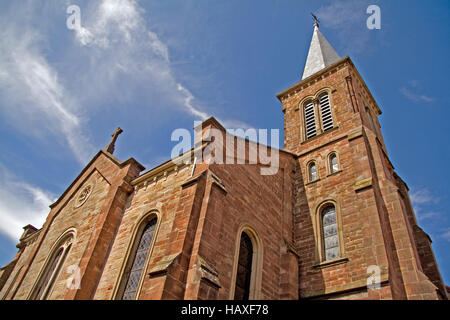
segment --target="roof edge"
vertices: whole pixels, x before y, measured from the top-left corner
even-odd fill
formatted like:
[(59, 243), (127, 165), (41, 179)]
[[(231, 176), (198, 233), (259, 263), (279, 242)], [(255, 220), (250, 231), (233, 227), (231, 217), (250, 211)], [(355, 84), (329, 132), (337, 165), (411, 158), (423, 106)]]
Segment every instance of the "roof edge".
[(130, 158), (123, 162), (108, 152), (107, 152), (103, 150), (99, 150), (97, 153), (82, 170), (79, 174), (65, 190), (58, 198), (56, 201), (49, 206), (52, 209), (63, 199), (76, 183), (101, 154), (105, 155), (108, 158), (121, 168), (129, 164), (136, 164), (141, 170), (141, 171), (145, 169), (145, 167), (136, 160), (134, 158)]

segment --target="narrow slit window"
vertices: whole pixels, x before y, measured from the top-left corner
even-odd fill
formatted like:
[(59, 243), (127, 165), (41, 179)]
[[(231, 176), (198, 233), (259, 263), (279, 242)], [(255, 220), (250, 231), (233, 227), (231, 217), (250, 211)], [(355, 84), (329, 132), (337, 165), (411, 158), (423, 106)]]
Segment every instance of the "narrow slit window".
[(142, 277), (152, 241), (154, 234), (156, 226), (157, 219), (154, 218), (145, 226), (141, 234), (139, 242), (135, 250), (132, 264), (131, 265), (131, 269), (125, 273), (126, 283), (124, 291), (122, 296), (122, 300), (132, 300), (136, 298), (137, 291)]
[(324, 132), (333, 128), (334, 127), (330, 103), (329, 96), (328, 94), (325, 94), (320, 97), (319, 102), (320, 109), (323, 129)]
[(338, 229), (337, 222), (336, 211), (334, 206), (327, 206), (322, 212), (322, 220), (324, 255), (324, 260), (326, 261), (334, 259), (339, 258), (340, 254), (339, 243)]
[(239, 257), (237, 269), (236, 282), (234, 300), (249, 300), (250, 295), (251, 273), (252, 272), (253, 248), (252, 242), (248, 235), (244, 231), (241, 236), (239, 252)]
[(315, 136), (316, 136), (317, 132), (316, 127), (316, 120), (314, 108), (314, 103), (311, 101), (307, 103), (306, 104), (304, 108), (305, 123), (306, 135), (306, 139), (309, 139)]

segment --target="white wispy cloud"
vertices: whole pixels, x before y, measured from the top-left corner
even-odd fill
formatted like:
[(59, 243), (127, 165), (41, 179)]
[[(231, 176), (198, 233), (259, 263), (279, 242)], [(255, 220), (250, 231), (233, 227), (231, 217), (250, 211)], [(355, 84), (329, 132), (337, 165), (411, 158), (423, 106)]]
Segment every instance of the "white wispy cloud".
[[(149, 101), (162, 100), (169, 105), (180, 108), (192, 116), (204, 120), (210, 115), (198, 106), (199, 102), (184, 84), (180, 83), (174, 75), (169, 56), (169, 48), (159, 37), (156, 33), (149, 29), (143, 15), (144, 11), (139, 5), (137, 1), (129, 0), (102, 0), (96, 5), (92, 5), (87, 10), (81, 9), (83, 19), (81, 27), (75, 31), (75, 39), (80, 46), (84, 47), (83, 53), (88, 55), (90, 59), (84, 60), (79, 73), (83, 79), (89, 79), (89, 88), (85, 87), (87, 82), (80, 81), (81, 87), (78, 91), (85, 93), (85, 100), (94, 95), (97, 96), (103, 92), (117, 92), (124, 98), (122, 82), (126, 79), (128, 90), (140, 90)], [(144, 83), (148, 88), (142, 88)]]
[[(177, 80), (170, 57), (168, 45), (153, 31), (148, 28), (146, 19), (145, 12), (135, 0), (103, 0), (96, 6), (92, 6), (83, 16), (81, 28), (75, 31), (75, 38), (79, 45), (83, 46), (90, 57), (89, 61), (82, 70), (85, 79), (89, 79), (89, 88), (83, 87), (81, 91), (89, 96), (88, 92), (92, 91), (96, 95), (103, 91), (102, 87), (107, 86), (109, 91), (119, 92), (123, 98), (121, 83), (125, 76), (129, 88), (134, 87), (145, 92), (148, 101), (163, 100), (166, 105), (172, 105), (175, 109), (180, 109), (197, 120), (204, 120), (211, 116), (205, 103), (201, 101), (188, 89), (187, 85)], [(251, 126), (242, 121), (226, 118), (218, 120), (226, 126), (246, 128)], [(142, 83), (146, 84), (147, 88), (141, 88)]]
[(447, 240), (448, 241), (450, 241), (450, 229), (448, 229), (448, 230), (442, 233), (441, 237)]
[(426, 188), (420, 187), (422, 188), (416, 188), (410, 192), (410, 199), (413, 206), (418, 219), (422, 221), (427, 220), (434, 220), (442, 218), (442, 213), (436, 210), (436, 205), (440, 202), (440, 198), (433, 194)]
[[(93, 130), (88, 125), (94, 112), (114, 113), (114, 108), (134, 108), (130, 112), (141, 115), (140, 119), (168, 116), (170, 110), (181, 111), (197, 120), (204, 120), (210, 116), (206, 106), (188, 89), (188, 85), (177, 80), (170, 60), (169, 47), (160, 39), (159, 35), (148, 28), (148, 16), (136, 0), (102, 0), (94, 2), (80, 2), (81, 27), (73, 31), (62, 24), (57, 33), (64, 41), (73, 36), (73, 42), (66, 43), (65, 48), (59, 50), (56, 62), (49, 58), (54, 43), (49, 34), (49, 27), (42, 23), (42, 15), (48, 15), (47, 19), (65, 17), (68, 4), (51, 3), (41, 8), (37, 3), (30, 1), (11, 6), (10, 11), (14, 12), (15, 18), (2, 18), (10, 15), (4, 13), (0, 22), (0, 94), (0, 109), (14, 126), (35, 137), (46, 137), (52, 133), (52, 139), (64, 138), (66, 143), (59, 143), (63, 146), (67, 145), (81, 164), (85, 164), (96, 150), (89, 141)], [(243, 128), (251, 126), (234, 119), (222, 119), (223, 123), (241, 124)], [(28, 12), (37, 12), (33, 16)]]
[(320, 25), (334, 30), (337, 34), (344, 52), (340, 54), (342, 56), (349, 55), (349, 53), (357, 54), (366, 51), (371, 45), (371, 32), (366, 25), (366, 21), (369, 16), (366, 12), (367, 7), (371, 4), (376, 4), (376, 1), (352, 0), (337, 0), (331, 2), (331, 4), (322, 6), (317, 10), (316, 14), (320, 20)]
[(441, 217), (441, 213), (434, 211), (428, 211), (423, 213), (418, 210), (417, 209), (416, 214), (418, 214), (419, 220), (435, 219), (439, 219)]
[(422, 187), (419, 187), (410, 192), (410, 198), (415, 212), (417, 217), (420, 221), (424, 223), (426, 222), (431, 230), (431, 234), (433, 238), (438, 239), (442, 239), (450, 241), (450, 228), (448, 228), (448, 219), (446, 215), (445, 211), (440, 211), (438, 206), (441, 200), (440, 198), (426, 188)]
[(43, 135), (47, 131), (64, 138), (78, 160), (83, 164), (92, 154), (92, 148), (87, 137), (83, 135), (81, 128), (83, 120), (77, 113), (78, 109), (76, 101), (64, 87), (60, 80), (59, 74), (48, 62), (40, 45), (45, 42), (42, 36), (35, 30), (24, 28), (22, 24), (6, 23), (0, 22), (0, 36), (2, 44), (0, 48), (0, 99), (0, 109), (5, 117), (11, 118), (11, 123), (29, 134)]
[(7, 236), (12, 240), (17, 242), (23, 232), (23, 226), (30, 224), (38, 228), (41, 228), (50, 210), (49, 205), (55, 201), (56, 197), (51, 193), (19, 180), (0, 163), (0, 232)]
[(437, 203), (439, 202), (439, 198), (432, 194), (428, 189), (424, 188), (417, 188), (410, 192), (410, 198), (413, 205), (417, 205), (431, 203)]
[(429, 96), (422, 93), (421, 94), (422, 89), (418, 80), (409, 81), (408, 85), (401, 88), (399, 89), (400, 93), (408, 99), (414, 102), (421, 102), (430, 103), (436, 100), (434, 98)]
[[(147, 28), (148, 18), (139, 3), (133, 0), (102, 0), (94, 2), (81, 1), (81, 28), (73, 31), (66, 27), (64, 18), (68, 17), (66, 10), (71, 3), (47, 2), (43, 5), (34, 1), (11, 2), (0, 15), (0, 113), (12, 126), (36, 140), (59, 141), (58, 147), (68, 147), (82, 166), (90, 159), (96, 150), (89, 141), (93, 130), (88, 123), (94, 111), (107, 115), (113, 111), (109, 108), (111, 103), (122, 106), (132, 106), (132, 115), (141, 115), (144, 111), (158, 115), (176, 114), (170, 111), (180, 110), (197, 120), (205, 120), (209, 115), (208, 111), (188, 88), (188, 84), (180, 82), (176, 77), (170, 59), (169, 48), (157, 33)], [(15, 239), (21, 234), (23, 226), (29, 223), (39, 226), (49, 211), (52, 195), (25, 181), (18, 182), (2, 167), (0, 186), (0, 231)], [(245, 127), (245, 123), (231, 119), (225, 119), (226, 124), (239, 124)], [(58, 152), (56, 147), (50, 152)]]

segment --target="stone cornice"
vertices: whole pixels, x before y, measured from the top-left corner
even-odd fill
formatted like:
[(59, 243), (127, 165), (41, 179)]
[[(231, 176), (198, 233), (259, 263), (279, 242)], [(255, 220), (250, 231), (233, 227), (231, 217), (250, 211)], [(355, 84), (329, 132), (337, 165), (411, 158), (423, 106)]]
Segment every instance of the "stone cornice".
[[(201, 149), (203, 149), (204, 145), (200, 146), (202, 147), (193, 148), (187, 152), (181, 155), (174, 159), (170, 159), (167, 161), (144, 173), (130, 182), (133, 187), (140, 186), (138, 187), (145, 186), (146, 181), (150, 181), (152, 182), (162, 176), (167, 176), (169, 172), (173, 171), (178, 172), (181, 168), (192, 165), (194, 158), (195, 154)], [(190, 163), (186, 164), (187, 159)]]
[(304, 79), (285, 90), (278, 94), (276, 96), (281, 102), (292, 94), (295, 94), (312, 85), (318, 81), (322, 79), (333, 72), (341, 69), (347, 65), (351, 65), (355, 71), (356, 76), (368, 94), (373, 103), (379, 116), (382, 112), (377, 103), (375, 99), (362, 78), (359, 72), (350, 58), (347, 56), (318, 72)]
[[(321, 149), (327, 146), (335, 143), (344, 139), (348, 137), (348, 135), (347, 134), (343, 134), (341, 135), (340, 135), (331, 140), (317, 146), (313, 146), (312, 148), (308, 149), (297, 154), (296, 157), (297, 159), (305, 156), (313, 152)], [(327, 134), (329, 132), (327, 132), (323, 134)]]
[(212, 183), (216, 185), (222, 190), (226, 193), (228, 192), (222, 180), (215, 174), (210, 170), (208, 170), (209, 172), (209, 174), (212, 180)]
[(15, 246), (20, 249), (30, 244), (31, 244), (36, 240), (42, 229), (40, 229), (28, 235), (24, 238), (20, 239), (20, 242)]
[(291, 94), (294, 90), (294, 94), (295, 93), (304, 89), (302, 88), (308, 87), (314, 83), (312, 82), (317, 82), (319, 78), (325, 75), (326, 73), (331, 72), (335, 69), (339, 67), (343, 64), (348, 61), (350, 61), (350, 59), (348, 56), (343, 58), (331, 65), (312, 75), (304, 79), (285, 90), (275, 96), (281, 101), (286, 97), (284, 96)]

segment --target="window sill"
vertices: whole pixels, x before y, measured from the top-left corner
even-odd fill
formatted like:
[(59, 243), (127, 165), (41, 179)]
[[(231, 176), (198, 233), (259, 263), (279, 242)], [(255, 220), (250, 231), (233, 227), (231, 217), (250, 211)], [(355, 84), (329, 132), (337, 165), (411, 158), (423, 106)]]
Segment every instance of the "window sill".
[(346, 257), (342, 258), (338, 258), (333, 260), (325, 261), (313, 266), (313, 268), (320, 269), (337, 265), (346, 263), (350, 260)]
[(319, 138), (329, 133), (336, 131), (338, 128), (339, 130), (339, 126), (335, 126), (337, 127), (333, 127), (333, 128), (326, 131), (322, 132), (319, 134), (311, 138), (304, 140), (301, 144), (301, 145), (306, 144)]
[(305, 185), (306, 186), (312, 185), (320, 181), (322, 179), (317, 179), (315, 180), (310, 182)]
[(335, 172), (328, 175), (327, 176), (327, 177), (331, 177), (339, 174), (343, 172), (343, 170), (339, 170)]

